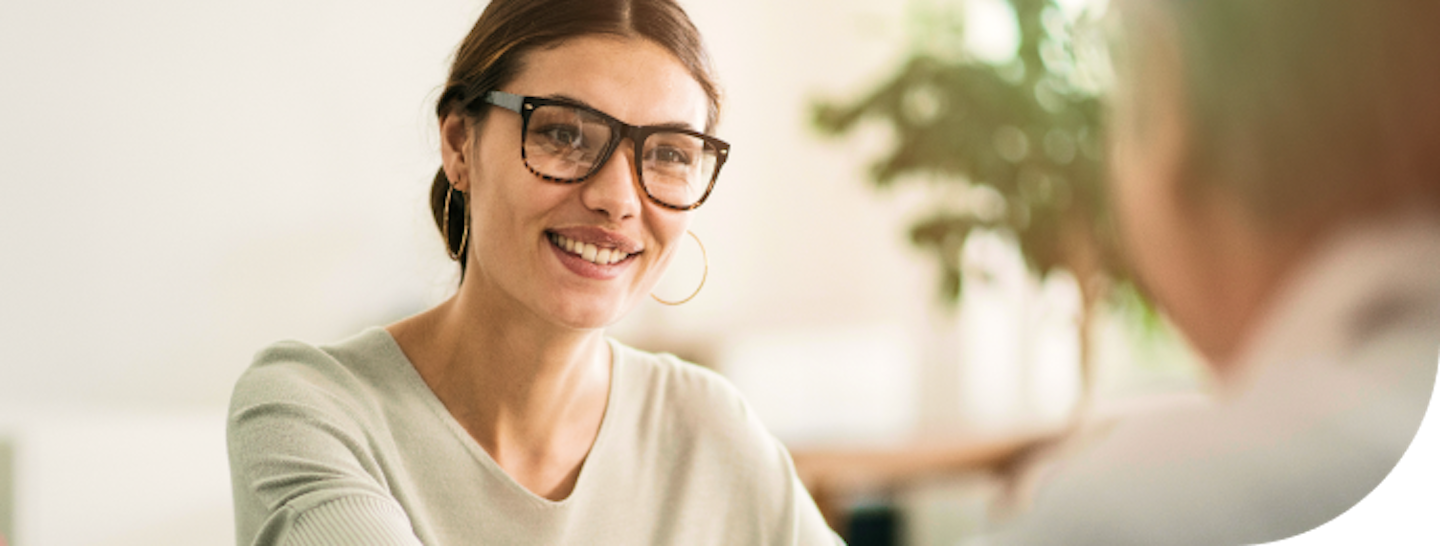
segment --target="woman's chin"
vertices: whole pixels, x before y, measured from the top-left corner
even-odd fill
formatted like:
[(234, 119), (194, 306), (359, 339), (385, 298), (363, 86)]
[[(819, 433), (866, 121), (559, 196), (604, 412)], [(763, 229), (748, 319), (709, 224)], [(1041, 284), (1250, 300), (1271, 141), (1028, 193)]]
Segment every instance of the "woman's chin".
[(617, 322), (626, 315), (630, 307), (627, 302), (618, 300), (612, 301), (607, 298), (585, 298), (587, 301), (580, 305), (573, 301), (568, 302), (558, 307), (551, 313), (552, 321), (563, 327), (575, 330), (598, 330), (603, 329)]

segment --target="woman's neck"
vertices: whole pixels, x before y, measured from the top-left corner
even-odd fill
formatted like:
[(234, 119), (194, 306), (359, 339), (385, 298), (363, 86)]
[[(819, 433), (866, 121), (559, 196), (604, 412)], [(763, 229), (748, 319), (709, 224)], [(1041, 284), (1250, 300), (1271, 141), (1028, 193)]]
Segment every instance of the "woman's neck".
[(602, 331), (580, 331), (547, 323), (521, 305), (462, 290), (453, 298), (430, 310), (388, 327), (423, 379), (459, 423), (517, 481), (542, 497), (567, 496), (579, 466), (598, 432), (609, 394), (611, 354)]

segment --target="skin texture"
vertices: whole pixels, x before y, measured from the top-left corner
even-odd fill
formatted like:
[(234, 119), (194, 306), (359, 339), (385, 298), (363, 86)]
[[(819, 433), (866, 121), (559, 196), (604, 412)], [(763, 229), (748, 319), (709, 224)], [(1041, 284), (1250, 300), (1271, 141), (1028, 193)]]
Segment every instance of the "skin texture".
[[(387, 328), (447, 409), (510, 476), (534, 494), (557, 501), (569, 495), (602, 421), (609, 390), (611, 355), (602, 332), (650, 294), (682, 241), (691, 214), (662, 208), (646, 199), (634, 175), (633, 145), (626, 140), (597, 174), (577, 185), (543, 181), (527, 170), (520, 156), (520, 115), (494, 106), (482, 122), (472, 123), (457, 115), (441, 119), (442, 158), (447, 177), (470, 196), (469, 270), (455, 296), (436, 307)], [(681, 63), (665, 49), (647, 40), (585, 35), (528, 53), (516, 78), (499, 90), (521, 95), (571, 98), (635, 125), (682, 123), (694, 128), (704, 128), (708, 102), (703, 90)], [(644, 248), (607, 279), (587, 278), (566, 267), (547, 238), (547, 231), (597, 227)]]
[(1234, 366), (1286, 277), (1304, 257), (1316, 233), (1301, 226), (1277, 227), (1254, 216), (1239, 198), (1192, 176), (1189, 131), (1179, 51), (1169, 38), (1177, 35), (1162, 15), (1150, 13), (1146, 54), (1135, 59), (1130, 76), (1122, 79), (1112, 102), (1111, 181), (1122, 239), (1133, 266), (1155, 300), (1222, 379), (1235, 372)]

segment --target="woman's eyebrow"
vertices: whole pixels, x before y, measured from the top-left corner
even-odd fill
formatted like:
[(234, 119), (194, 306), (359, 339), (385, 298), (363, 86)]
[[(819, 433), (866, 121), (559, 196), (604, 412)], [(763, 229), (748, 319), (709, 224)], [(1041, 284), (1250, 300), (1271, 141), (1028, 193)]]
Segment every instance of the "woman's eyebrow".
[(544, 95), (543, 98), (562, 101), (589, 108), (599, 110), (582, 99), (581, 99), (561, 93), (554, 93), (552, 94)]
[[(561, 93), (555, 93), (544, 95), (543, 98), (563, 101), (594, 110), (610, 115), (609, 113), (599, 109), (581, 99)], [(680, 130), (695, 132), (702, 132), (689, 123), (681, 121), (674, 121), (645, 125), (645, 127)]]

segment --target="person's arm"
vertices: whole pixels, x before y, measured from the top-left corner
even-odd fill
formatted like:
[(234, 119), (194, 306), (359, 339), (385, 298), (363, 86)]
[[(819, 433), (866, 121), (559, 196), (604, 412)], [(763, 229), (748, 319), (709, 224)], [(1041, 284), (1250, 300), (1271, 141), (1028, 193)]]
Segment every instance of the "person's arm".
[(812, 497), (801, 481), (788, 451), (779, 440), (765, 433), (772, 439), (783, 461), (783, 466), (786, 476), (786, 494), (789, 498), (788, 506), (792, 512), (793, 534), (788, 544), (800, 545), (825, 544), (844, 546), (845, 542), (826, 522)]
[(295, 545), (300, 546), (417, 546), (421, 544), (400, 504), (390, 494), (359, 417), (323, 387), (305, 381), (284, 366), (254, 367), (243, 376), (235, 391), (227, 431), (235, 505), (237, 546)]

